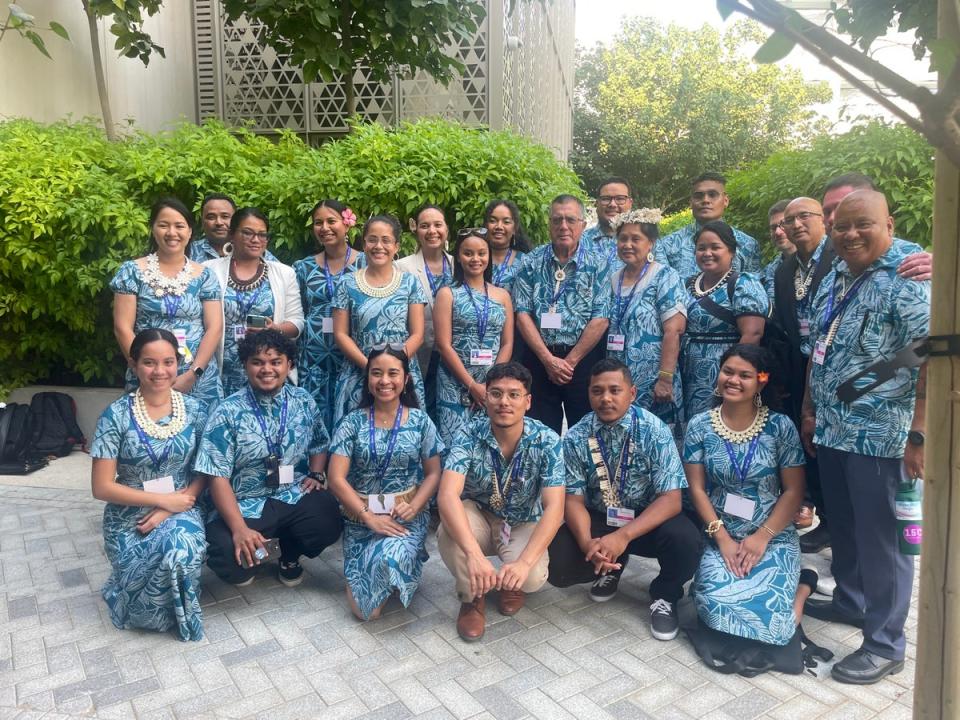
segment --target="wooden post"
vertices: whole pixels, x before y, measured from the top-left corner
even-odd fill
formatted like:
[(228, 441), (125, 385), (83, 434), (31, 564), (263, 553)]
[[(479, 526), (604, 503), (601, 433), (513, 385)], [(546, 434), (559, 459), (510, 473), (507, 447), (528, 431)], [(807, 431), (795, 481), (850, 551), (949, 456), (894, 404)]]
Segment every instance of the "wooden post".
[[(960, 357), (930, 358), (928, 362), (924, 515), (924, 537), (921, 560), (918, 637), (913, 716), (919, 720), (953, 720), (960, 717), (960, 548), (960, 377)], [(931, 335), (960, 334), (960, 252), (960, 170), (938, 151), (936, 159), (933, 239), (934, 275), (931, 311)], [(955, 45), (960, 44), (959, 4), (954, 0), (939, 0), (939, 36)]]

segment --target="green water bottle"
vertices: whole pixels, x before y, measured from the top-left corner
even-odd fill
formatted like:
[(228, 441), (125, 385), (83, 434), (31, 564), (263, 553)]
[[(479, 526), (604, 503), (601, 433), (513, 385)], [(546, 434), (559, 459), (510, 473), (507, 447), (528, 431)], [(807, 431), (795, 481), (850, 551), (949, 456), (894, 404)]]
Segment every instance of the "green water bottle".
[(916, 479), (900, 481), (895, 498), (895, 512), (900, 553), (907, 555), (920, 555), (921, 549), (923, 524), (922, 519), (922, 494)]

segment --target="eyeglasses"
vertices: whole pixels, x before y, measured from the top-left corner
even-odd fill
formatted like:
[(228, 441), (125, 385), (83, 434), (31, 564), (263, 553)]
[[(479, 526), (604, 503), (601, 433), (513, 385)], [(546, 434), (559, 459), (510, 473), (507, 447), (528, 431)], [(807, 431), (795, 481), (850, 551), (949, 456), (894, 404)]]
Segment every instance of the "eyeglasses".
[(799, 222), (805, 222), (812, 217), (823, 217), (822, 213), (803, 211), (791, 216), (785, 216), (780, 223), (780, 227), (784, 228), (793, 226)]
[(248, 241), (256, 238), (262, 241), (269, 241), (272, 237), (269, 232), (256, 232), (248, 228), (244, 228), (239, 231), (242, 238)]
[(372, 346), (371, 351), (374, 352), (383, 352), (389, 349), (390, 350), (396, 352), (403, 352), (405, 355), (405, 346), (401, 343), (380, 343)]
[(477, 236), (483, 238), (487, 237), (488, 230), (484, 227), (474, 227), (470, 228), (464, 228), (458, 231), (457, 236), (458, 239), (463, 239), (472, 236)]
[(782, 229), (782, 223), (772, 223), (767, 227), (771, 235)]
[(630, 197), (626, 195), (619, 195), (615, 196), (603, 195), (598, 197), (598, 202), (601, 204), (608, 205), (616, 203), (618, 205), (622, 205), (629, 201)]
[(583, 221), (583, 218), (571, 216), (550, 216), (550, 224), (555, 227), (560, 227), (564, 225), (573, 226)]
[(526, 397), (527, 393), (521, 391), (513, 390), (507, 392), (497, 389), (487, 390), (487, 397), (492, 400), (497, 401), (501, 400), (505, 395), (511, 402), (516, 402)]

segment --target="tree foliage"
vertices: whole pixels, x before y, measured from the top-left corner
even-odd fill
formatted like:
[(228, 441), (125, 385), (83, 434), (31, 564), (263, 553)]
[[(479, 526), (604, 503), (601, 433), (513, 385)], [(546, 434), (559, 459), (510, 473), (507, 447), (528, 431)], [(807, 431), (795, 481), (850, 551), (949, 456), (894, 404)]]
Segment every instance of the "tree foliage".
[(846, 34), (864, 51), (868, 50), (876, 39), (885, 35), (894, 27), (900, 32), (914, 31), (913, 53), (917, 59), (922, 59), (931, 46), (935, 47), (937, 32), (937, 0), (848, 0), (832, 3), (831, 8), (839, 32)]
[[(41, 53), (48, 58), (51, 58), (44, 39), (38, 32), (34, 17), (17, 4), (9, 4), (7, 19), (0, 26), (0, 41), (10, 31), (17, 33), (20, 37), (30, 42)], [(48, 30), (66, 40), (70, 39), (66, 30), (59, 22), (51, 21), (46, 28), (40, 28), (40, 30)]]
[(810, 106), (830, 99), (827, 85), (806, 83), (798, 71), (754, 63), (744, 51), (764, 38), (759, 25), (740, 21), (723, 33), (708, 25), (694, 31), (675, 25), (664, 27), (652, 19), (634, 18), (625, 25), (609, 47), (601, 46), (580, 54), (577, 67), (573, 165), (592, 192), (600, 178), (613, 174), (630, 179), (641, 202), (673, 209), (683, 204), (689, 191), (688, 180), (707, 169), (729, 172), (763, 158), (775, 149), (799, 145), (822, 129), (824, 122)]

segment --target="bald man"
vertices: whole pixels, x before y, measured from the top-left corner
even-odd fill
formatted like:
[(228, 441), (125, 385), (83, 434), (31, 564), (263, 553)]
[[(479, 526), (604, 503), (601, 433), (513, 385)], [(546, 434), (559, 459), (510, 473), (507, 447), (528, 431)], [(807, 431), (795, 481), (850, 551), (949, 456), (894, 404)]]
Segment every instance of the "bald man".
[(831, 601), (807, 600), (804, 613), (818, 618), (863, 627), (863, 645), (832, 668), (833, 679), (849, 684), (871, 684), (902, 670), (905, 646), (904, 629), (913, 581), (913, 558), (899, 553), (893, 499), (900, 479), (923, 476), (924, 369), (900, 369), (893, 378), (845, 403), (837, 397), (838, 388), (849, 378), (928, 334), (930, 295), (929, 283), (907, 280), (896, 273), (906, 254), (903, 245), (894, 242), (894, 222), (883, 194), (870, 190), (857, 190), (844, 197), (837, 206), (831, 237), (837, 256), (814, 298), (811, 324), (809, 378), (802, 411), (802, 437), (807, 451), (818, 458), (824, 498), (831, 523), (833, 551), (832, 570), (838, 584)]

